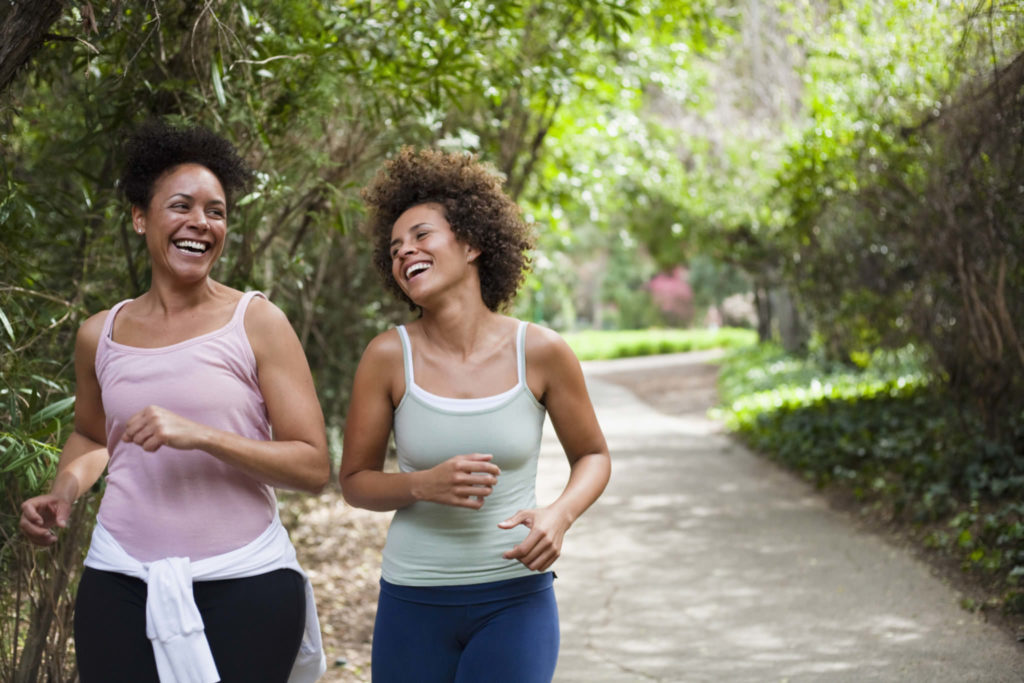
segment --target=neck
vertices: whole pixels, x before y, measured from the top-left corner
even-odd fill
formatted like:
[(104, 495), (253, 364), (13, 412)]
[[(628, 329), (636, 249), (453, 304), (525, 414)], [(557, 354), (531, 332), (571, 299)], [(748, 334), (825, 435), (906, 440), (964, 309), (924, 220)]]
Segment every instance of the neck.
[(172, 314), (179, 311), (191, 309), (216, 298), (225, 287), (207, 277), (199, 281), (186, 284), (161, 282), (155, 278), (151, 283), (150, 289), (139, 299), (145, 298), (156, 309), (165, 314)]
[(478, 305), (461, 305), (457, 302), (451, 302), (443, 308), (435, 311), (425, 310), (419, 322), (422, 332), (433, 345), (445, 351), (467, 357), (488, 340), (495, 330), (498, 323), (503, 316), (491, 311), (480, 300)]

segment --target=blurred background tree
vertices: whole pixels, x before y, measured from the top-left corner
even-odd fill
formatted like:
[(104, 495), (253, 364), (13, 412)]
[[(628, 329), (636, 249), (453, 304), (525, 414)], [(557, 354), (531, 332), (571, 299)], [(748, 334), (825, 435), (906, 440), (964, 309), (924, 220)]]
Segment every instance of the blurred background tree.
[[(0, 50), (0, 140), (0, 337), (4, 346), (0, 368), (0, 471), (4, 472), (0, 556), (3, 573), (0, 667), (5, 681), (68, 680), (75, 676), (67, 649), (70, 599), (91, 523), (92, 496), (75, 508), (82, 521), (62, 536), (59, 552), (33, 554), (17, 536), (18, 503), (46, 487), (73, 414), (70, 359), (75, 330), (85, 315), (144, 291), (149, 281), (144, 245), (131, 237), (126, 206), (115, 188), (122, 139), (129, 128), (152, 115), (210, 126), (232, 139), (258, 171), (257, 184), (232, 213), (230, 243), (214, 277), (238, 288), (260, 288), (287, 312), (308, 353), (337, 455), (350, 381), (361, 350), (373, 335), (409, 314), (383, 293), (369, 264), (367, 241), (355, 229), (362, 215), (358, 191), (382, 160), (404, 144), (435, 145), (478, 152), (506, 176), (508, 191), (529, 206), (544, 203), (537, 178), (561, 143), (549, 133), (569, 113), (590, 119), (598, 106), (612, 107), (618, 94), (617, 66), (638, 20), (653, 8), (608, 0), (515, 3), (229, 2), (69, 0), (50, 3), (5, 3), (0, 9), (0, 35), (17, 37)], [(698, 37), (715, 19), (708, 1), (677, 2), (680, 29)], [(569, 326), (576, 325), (575, 283), (552, 289), (552, 300)], [(548, 305), (530, 303), (526, 308), (546, 320)], [(629, 270), (628, 253), (619, 252), (620, 273)], [(644, 276), (629, 274), (642, 287)]]
[[(956, 400), (982, 412), (993, 433), (1005, 432), (1024, 404), (1023, 163), (1024, 7), (1010, 2), (759, 0), (589, 0), (474, 3), (331, 1), (64, 0), (0, 5), (0, 468), (2, 483), (0, 568), (4, 577), (0, 667), (9, 680), (68, 680), (65, 615), (53, 607), (76, 578), (16, 541), (17, 503), (45, 486), (70, 424), (73, 334), (84, 316), (144, 290), (149, 280), (143, 243), (134, 239), (115, 182), (124, 132), (150, 115), (211, 126), (235, 142), (258, 171), (257, 184), (232, 214), (229, 246), (215, 276), (233, 287), (261, 289), (286, 311), (306, 348), (337, 455), (352, 374), (366, 340), (409, 314), (385, 295), (369, 265), (358, 191), (378, 165), (405, 143), (472, 151), (494, 165), (539, 231), (540, 245), (516, 314), (560, 330), (742, 323), (796, 351), (815, 349), (847, 365), (875, 349), (914, 346)], [(88, 499), (79, 525), (62, 540), (64, 559), (81, 553), (89, 528)]]

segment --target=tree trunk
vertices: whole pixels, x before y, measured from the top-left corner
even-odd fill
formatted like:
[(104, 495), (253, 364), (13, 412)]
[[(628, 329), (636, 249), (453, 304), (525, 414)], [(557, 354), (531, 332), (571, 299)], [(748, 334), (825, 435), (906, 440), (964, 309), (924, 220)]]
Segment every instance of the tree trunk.
[(780, 339), (783, 347), (788, 353), (801, 353), (807, 349), (808, 335), (798, 310), (792, 297), (786, 289), (779, 288), (772, 293), (772, 307), (776, 312), (778, 322)]
[(60, 16), (66, 5), (65, 0), (14, 0), (0, 20), (0, 94), (4, 91), (14, 79), (19, 69), (28, 62), (32, 55), (41, 45), (48, 30)]
[(754, 291), (754, 300), (757, 317), (757, 329), (759, 342), (767, 342), (771, 340), (772, 334), (772, 306), (770, 297), (767, 288), (760, 284), (755, 282)]

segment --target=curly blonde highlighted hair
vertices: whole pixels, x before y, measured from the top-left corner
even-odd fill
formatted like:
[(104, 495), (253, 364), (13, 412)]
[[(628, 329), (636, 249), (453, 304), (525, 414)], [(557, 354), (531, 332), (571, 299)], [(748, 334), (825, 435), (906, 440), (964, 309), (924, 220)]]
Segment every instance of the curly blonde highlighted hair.
[(457, 239), (481, 251), (477, 262), (484, 304), (492, 311), (503, 310), (511, 304), (530, 266), (529, 252), (535, 244), (534, 232), (524, 220), (516, 203), (502, 191), (502, 179), (473, 155), (462, 153), (447, 153), (433, 149), (418, 150), (404, 146), (395, 158), (385, 163), (371, 183), (360, 192), (369, 210), (365, 227), (372, 240), (374, 265), (389, 290), (416, 311), (417, 306), (401, 289), (392, 274), (390, 248), (392, 226), (401, 214), (411, 207), (427, 203), (437, 203), (444, 208), (445, 217)]

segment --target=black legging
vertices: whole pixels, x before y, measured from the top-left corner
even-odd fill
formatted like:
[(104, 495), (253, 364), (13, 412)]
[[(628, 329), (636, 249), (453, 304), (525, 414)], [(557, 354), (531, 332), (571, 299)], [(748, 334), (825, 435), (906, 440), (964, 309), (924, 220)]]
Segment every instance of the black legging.
[[(267, 574), (239, 579), (193, 582), (193, 594), (205, 627), (205, 631), (222, 683), (286, 682), (302, 639), (305, 617), (304, 581), (301, 575), (289, 569), (281, 569)], [(82, 683), (159, 683), (152, 646), (146, 635), (145, 624), (146, 584), (141, 580), (120, 574), (85, 568), (79, 584), (75, 610), (74, 629), (77, 662)]]

